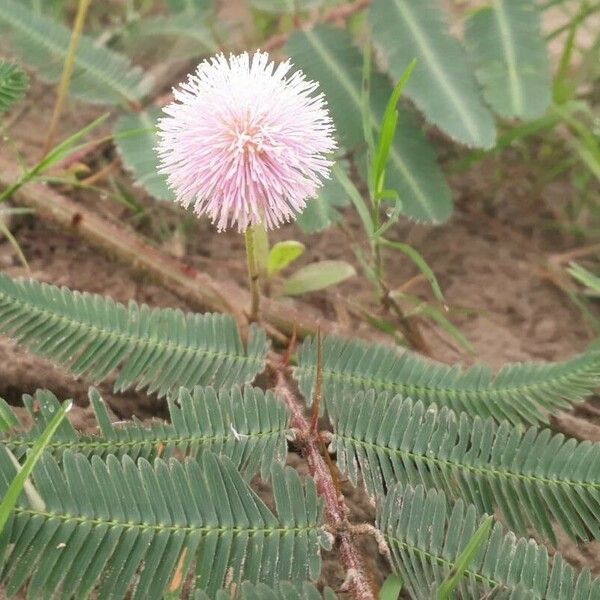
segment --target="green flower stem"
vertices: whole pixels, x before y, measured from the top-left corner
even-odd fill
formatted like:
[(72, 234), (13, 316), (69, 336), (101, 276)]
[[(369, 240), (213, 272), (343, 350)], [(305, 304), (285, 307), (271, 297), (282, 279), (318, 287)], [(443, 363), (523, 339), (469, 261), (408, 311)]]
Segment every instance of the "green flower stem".
[(249, 318), (251, 322), (257, 322), (259, 318), (260, 300), (260, 289), (259, 272), (256, 248), (255, 227), (253, 226), (247, 228), (245, 232), (245, 240), (247, 264), (249, 279), (249, 284), (251, 295), (251, 305)]

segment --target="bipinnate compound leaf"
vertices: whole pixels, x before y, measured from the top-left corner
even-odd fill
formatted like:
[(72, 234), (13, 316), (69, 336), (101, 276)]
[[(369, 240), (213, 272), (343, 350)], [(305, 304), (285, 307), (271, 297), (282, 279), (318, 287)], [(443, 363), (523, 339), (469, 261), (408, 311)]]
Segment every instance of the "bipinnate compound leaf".
[[(43, 455), (34, 471), (33, 482), (44, 503), (45, 508), (35, 507), (24, 495), (20, 498), (0, 538), (1, 582), (9, 596), (27, 587), (31, 598), (51, 597), (60, 591), (60, 597), (110, 599), (161, 600), (168, 586), (172, 592), (174, 571), (178, 572), (176, 590), (188, 579), (191, 590), (202, 589), (212, 599), (224, 585), (233, 586), (244, 580), (274, 585), (280, 581), (302, 582), (316, 579), (320, 571), (320, 547), (329, 541), (321, 524), (321, 506), (312, 480), (307, 478), (303, 485), (295, 470), (274, 465), (272, 475), (276, 513), (272, 512), (246, 484), (229, 459), (205, 452), (199, 461), (188, 459), (184, 462), (156, 459), (152, 464), (142, 458), (135, 462), (126, 455), (121, 460), (110, 454), (106, 460), (65, 451), (61, 465), (49, 454)], [(0, 496), (4, 493), (16, 471), (4, 447), (0, 448)]]
[(100, 382), (118, 369), (114, 390), (121, 391), (134, 387), (163, 396), (182, 387), (191, 388), (197, 385), (223, 387), (251, 382), (264, 368), (268, 346), (265, 331), (254, 325), (250, 327), (247, 343), (244, 347), (234, 319), (227, 315), (186, 313), (172, 309), (153, 309), (131, 301), (127, 307), (106, 297), (73, 291), (30, 280), (13, 280), (5, 275), (0, 275), (0, 330), (34, 353), (67, 367), (76, 376), (86, 375), (94, 382)]
[[(182, 389), (168, 400), (169, 422), (157, 421), (145, 424), (136, 419), (115, 426), (111, 421), (106, 406), (96, 389), (90, 387), (89, 396), (98, 427), (98, 433), (94, 435), (81, 434), (66, 420), (60, 426), (46, 450), (60, 461), (64, 451), (78, 452), (88, 456), (96, 455), (104, 458), (111, 454), (120, 457), (126, 455), (135, 460), (142, 457), (150, 461), (156, 458), (187, 457), (197, 458), (207, 450), (230, 458), (237, 469), (249, 480), (258, 472), (265, 481), (274, 462), (284, 463), (287, 450), (286, 435), (289, 431), (288, 423), (289, 417), (283, 403), (276, 398), (272, 392), (265, 392), (257, 388), (236, 386), (231, 389), (217, 391), (213, 388), (196, 387), (192, 390)], [(7, 407), (7, 417), (12, 418), (13, 430), (0, 435), (0, 440), (18, 460), (22, 460), (60, 407), (58, 399), (49, 390), (38, 390), (33, 396), (23, 395), (23, 402), (33, 424), (28, 428), (13, 429), (17, 423), (11, 410)]]
[[(378, 508), (377, 527), (381, 530), (390, 549), (393, 568), (402, 578), (411, 598), (418, 600), (430, 600), (435, 597), (435, 590), (457, 568), (457, 559), (468, 544), (485, 517), (478, 514), (475, 507), (460, 500), (454, 504), (449, 502), (443, 492), (399, 484), (389, 492), (386, 499)], [(550, 563), (547, 549), (530, 538), (517, 537), (511, 532), (505, 532), (497, 522), (481, 545), (480, 550), (466, 569), (456, 588), (455, 598), (475, 599), (492, 598), (496, 600), (569, 600), (575, 598), (590, 599), (600, 597), (600, 581), (592, 578), (588, 567), (578, 573), (559, 553), (554, 554)]]
[[(550, 415), (569, 407), (571, 403), (582, 402), (600, 383), (600, 351), (593, 348), (568, 360), (554, 363), (531, 362), (508, 364), (495, 374), (488, 366), (480, 364), (464, 370), (457, 365), (451, 366), (424, 358), (415, 353), (388, 346), (329, 336), (322, 341), (323, 373), (323, 399), (335, 394), (352, 395), (362, 390), (384, 391), (430, 405), (446, 406), (458, 413), (465, 412), (471, 416), (492, 417), (497, 421), (507, 421), (517, 424), (532, 424), (547, 423)], [(305, 340), (300, 350), (295, 375), (304, 396), (309, 402), (314, 396), (315, 369), (317, 352), (315, 338)]]
[(600, 527), (597, 516), (600, 511), (600, 444), (567, 439), (561, 434), (552, 435), (548, 428), (514, 426), (505, 421), (498, 425), (490, 418), (470, 417), (463, 413), (459, 415), (448, 409), (413, 401), (384, 392), (370, 392), (328, 397), (330, 415), (334, 430), (332, 449), (336, 454), (339, 468), (356, 486), (359, 468), (368, 494), (379, 499), (397, 483), (440, 489), (451, 499), (474, 503), (480, 514), (493, 513), (497, 508), (510, 529), (525, 537), (532, 529), (540, 537), (556, 545), (555, 527), (559, 527), (575, 540), (600, 540)]

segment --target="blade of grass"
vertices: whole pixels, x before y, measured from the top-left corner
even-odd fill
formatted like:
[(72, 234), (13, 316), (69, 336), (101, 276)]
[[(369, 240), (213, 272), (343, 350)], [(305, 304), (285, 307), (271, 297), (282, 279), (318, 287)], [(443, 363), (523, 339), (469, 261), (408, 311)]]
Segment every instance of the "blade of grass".
[(56, 128), (61, 115), (69, 85), (74, 68), (77, 48), (83, 29), (87, 12), (92, 0), (79, 0), (77, 11), (73, 27), (69, 45), (62, 72), (57, 92), (57, 96), (43, 152), (44, 157), (48, 153), (52, 146), (53, 141)]
[(448, 600), (452, 597), (452, 593), (459, 583), (465, 571), (471, 563), (482, 545), (487, 539), (494, 520), (494, 516), (488, 516), (481, 524), (469, 541), (467, 545), (456, 561), (455, 565), (450, 574), (437, 590), (436, 596), (436, 600)]
[(57, 413), (56, 413), (32, 447), (28, 455), (25, 463), (16, 474), (1, 502), (0, 507), (0, 532), (3, 531), (5, 525), (20, 495), (27, 484), (27, 481), (32, 472), (34, 467), (37, 462), (68, 411), (72, 409), (72, 401), (65, 401)]
[(384, 186), (385, 172), (385, 168), (388, 160), (390, 148), (395, 136), (398, 119), (398, 114), (397, 105), (403, 90), (409, 79), (416, 64), (416, 59), (413, 59), (404, 71), (401, 77), (397, 83), (387, 103), (383, 118), (376, 151), (374, 157), (373, 168), (375, 193), (381, 192)]
[(399, 242), (391, 241), (384, 238), (380, 238), (379, 242), (384, 246), (400, 251), (410, 258), (425, 277), (429, 283), (435, 297), (440, 303), (445, 303), (445, 298), (434, 273), (425, 260), (417, 250), (408, 244)]
[(111, 114), (107, 112), (86, 126), (57, 145), (49, 152), (33, 167), (27, 171), (14, 183), (5, 189), (0, 195), (0, 203), (6, 200), (10, 197), (25, 184), (33, 179), (64, 158), (70, 152), (76, 152), (81, 146), (72, 146), (88, 133), (99, 125)]
[(399, 575), (395, 574), (390, 574), (386, 579), (383, 584), (380, 590), (379, 595), (379, 600), (398, 600), (403, 586), (403, 581)]
[(18, 242), (12, 233), (0, 213), (0, 232), (6, 237), (8, 241), (15, 251), (20, 261), (24, 267), (28, 270), (30, 270), (27, 260)]

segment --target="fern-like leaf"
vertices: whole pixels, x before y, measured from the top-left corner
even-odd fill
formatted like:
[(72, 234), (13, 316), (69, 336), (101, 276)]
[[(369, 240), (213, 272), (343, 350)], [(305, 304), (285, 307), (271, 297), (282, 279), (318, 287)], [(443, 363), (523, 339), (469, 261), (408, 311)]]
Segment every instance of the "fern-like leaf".
[[(236, 596), (237, 600), (335, 600), (337, 597), (333, 591), (328, 587), (324, 589), (322, 595), (313, 584), (307, 582), (301, 585), (288, 582), (282, 582), (274, 587), (270, 587), (264, 584), (258, 584), (254, 585), (248, 582), (243, 582)], [(216, 600), (231, 600), (231, 592), (227, 590), (220, 590), (216, 596)], [(193, 600), (210, 600), (207, 594), (203, 590), (198, 590)]]
[[(414, 488), (399, 485), (391, 491), (378, 511), (377, 526), (382, 532), (390, 548), (393, 566), (401, 576), (405, 585), (415, 600), (431, 600), (435, 589), (454, 569), (456, 560), (475, 532), (480, 522), (476, 508), (459, 500), (449, 512), (445, 494), (435, 490), (425, 491), (422, 486)], [(586, 568), (579, 574), (556, 553), (550, 566), (546, 548), (538, 545), (532, 539), (518, 538), (512, 533), (504, 533), (502, 527), (496, 523), (473, 561), (466, 570), (457, 590), (456, 598), (486, 598), (520, 600), (555, 600), (590, 599), (600, 597), (600, 580), (591, 580), (590, 571)]]
[[(272, 472), (277, 516), (271, 512), (242, 479), (230, 460), (205, 452), (200, 462), (190, 459), (185, 462), (156, 460), (153, 466), (142, 458), (136, 463), (126, 456), (120, 461), (112, 455), (105, 461), (65, 451), (62, 469), (49, 454), (43, 456), (35, 470), (33, 482), (46, 507), (42, 509), (21, 498), (0, 538), (0, 550), (4, 557), (1, 581), (10, 596), (27, 585), (30, 598), (49, 598), (60, 589), (62, 598), (87, 597), (94, 589), (98, 600), (123, 598), (132, 587), (131, 599), (158, 600), (171, 585), (176, 570), (179, 583), (187, 579), (191, 565), (195, 563), (194, 588), (205, 590), (211, 599), (223, 585), (234, 585), (243, 579), (273, 585), (279, 580), (303, 581), (317, 578), (320, 570), (320, 546), (328, 540), (320, 524), (321, 510), (313, 481), (307, 478), (305, 488), (293, 469), (275, 465)], [(0, 494), (5, 491), (16, 471), (5, 449), (0, 448)]]
[(569, 536), (577, 540), (600, 539), (600, 444), (565, 439), (562, 434), (552, 436), (548, 429), (514, 427), (505, 421), (499, 427), (492, 419), (470, 418), (464, 413), (458, 416), (447, 408), (429, 407), (383, 393), (377, 396), (373, 391), (346, 398), (338, 397), (328, 403), (335, 434), (331, 445), (336, 452), (339, 467), (356, 486), (359, 466), (369, 495), (380, 497), (398, 482), (415, 486), (419, 484), (443, 490), (450, 499), (462, 498), (476, 506), (480, 513), (492, 513), (496, 507), (500, 508), (509, 527), (520, 535), (526, 535), (531, 526), (552, 544), (557, 542), (551, 521), (558, 522)]
[[(154, 422), (147, 426), (135, 420), (116, 426), (111, 423), (105, 404), (96, 390), (91, 387), (89, 395), (99, 429), (99, 435), (81, 435), (68, 421), (64, 421), (53, 437), (47, 450), (59, 459), (66, 450), (104, 457), (110, 454), (120, 457), (126, 454), (135, 460), (141, 457), (150, 460), (159, 457), (167, 459), (173, 456), (189, 456), (197, 458), (206, 450), (228, 457), (248, 480), (259, 471), (263, 480), (267, 480), (273, 461), (284, 463), (287, 451), (286, 438), (289, 416), (284, 406), (272, 393), (249, 387), (216, 392), (213, 388), (197, 387), (191, 392), (182, 387), (177, 398), (168, 400), (170, 423)], [(34, 396), (24, 395), (23, 401), (33, 421), (33, 425), (28, 431), (6, 434), (0, 439), (18, 459), (22, 459), (61, 405), (50, 391), (40, 390)]]
[(28, 78), (25, 72), (16, 65), (0, 60), (0, 114), (6, 111), (15, 103), (23, 97), (28, 86)]
[(191, 388), (197, 385), (224, 387), (250, 382), (264, 367), (268, 343), (263, 330), (254, 326), (250, 328), (247, 349), (243, 347), (235, 322), (230, 316), (215, 314), (193, 314), (171, 309), (153, 309), (130, 302), (128, 307), (101, 296), (78, 292), (32, 281), (16, 281), (0, 274), (0, 331), (8, 334), (31, 351), (67, 367), (76, 375), (88, 375), (95, 383), (103, 380), (119, 366), (120, 372), (114, 386), (116, 391), (122, 391), (137, 384), (137, 389), (148, 388), (148, 393), (157, 392), (160, 397), (181, 387)]
[[(126, 102), (135, 103), (146, 93), (148, 81), (143, 81), (144, 75), (140, 67), (133, 68), (127, 58), (111, 50), (97, 45), (92, 38), (85, 35), (79, 41), (75, 62), (75, 68), (71, 80), (69, 90), (72, 95), (88, 102), (98, 104), (120, 104)], [(37, 13), (20, 2), (13, 0), (0, 0), (0, 33), (8, 37), (11, 43), (11, 50), (18, 52), (23, 61), (37, 71), (41, 80), (50, 83), (55, 83), (60, 77), (70, 41), (70, 29), (52, 19)]]
[[(306, 75), (319, 83), (327, 98), (341, 143), (345, 148), (352, 150), (364, 148), (364, 134), (362, 124), (362, 110), (363, 100), (361, 95), (363, 58), (347, 32), (331, 26), (318, 26), (308, 31), (296, 32), (289, 39), (285, 49), (297, 66), (302, 68)], [(392, 143), (386, 173), (386, 186), (397, 191), (402, 200), (404, 213), (415, 221), (444, 222), (452, 212), (451, 194), (436, 160), (434, 150), (412, 118), (410, 112), (400, 107), (396, 138)], [(378, 131), (392, 88), (386, 77), (379, 73), (374, 73), (371, 82), (371, 102), (370, 113), (373, 127)]]
[[(591, 350), (564, 362), (552, 363), (520, 363), (507, 365), (494, 376), (489, 366), (477, 365), (464, 371), (459, 366), (450, 366), (429, 360), (407, 351), (399, 352), (392, 347), (349, 340), (332, 336), (323, 340), (323, 399), (335, 395), (351, 395), (361, 390), (386, 391), (429, 404), (433, 403), (475, 416), (492, 417), (498, 421), (506, 420), (515, 423), (547, 423), (550, 415), (583, 400), (600, 382), (600, 352)], [(304, 397), (310, 402), (314, 391), (316, 355), (316, 341), (308, 338), (299, 351), (299, 364), (294, 370)]]
[(405, 88), (405, 93), (422, 111), (429, 122), (439, 127), (453, 138), (471, 147), (492, 148), (495, 143), (495, 125), (493, 116), (482, 103), (476, 81), (469, 67), (466, 53), (458, 40), (449, 35), (439, 0), (374, 0), (369, 11), (374, 43), (386, 62), (386, 66), (394, 80), (399, 80), (410, 61), (416, 58), (417, 63)]
[(475, 11), (465, 24), (465, 39), (476, 66), (476, 74), (483, 88), (485, 99), (502, 116), (508, 118), (534, 119), (542, 116), (551, 103), (551, 75), (545, 40), (542, 36), (538, 8), (534, 0), (492, 0), (492, 6)]

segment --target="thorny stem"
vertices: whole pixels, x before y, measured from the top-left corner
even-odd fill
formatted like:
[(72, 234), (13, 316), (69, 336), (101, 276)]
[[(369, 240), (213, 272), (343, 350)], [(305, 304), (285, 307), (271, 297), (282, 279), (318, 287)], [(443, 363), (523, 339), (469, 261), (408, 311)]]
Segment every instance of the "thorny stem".
[(361, 554), (355, 545), (356, 533), (347, 519), (348, 509), (337, 488), (333, 474), (320, 450), (322, 443), (319, 433), (312, 430), (310, 422), (305, 416), (302, 406), (290, 386), (288, 369), (279, 356), (272, 354), (269, 359), (269, 364), (277, 376), (275, 391), (283, 400), (291, 415), (291, 425), (297, 432), (297, 442), (301, 445), (318, 492), (324, 501), (328, 530), (335, 535), (338, 544), (341, 560), (347, 574), (345, 582), (348, 591), (355, 600), (376, 600), (377, 596), (373, 583), (370, 579)]
[(66, 56), (61, 77), (58, 88), (56, 100), (44, 147), (43, 155), (46, 156), (52, 146), (56, 128), (59, 121), (75, 64), (75, 60), (77, 48), (84, 25), (86, 16), (91, 0), (79, 0), (78, 7)]
[(251, 293), (251, 305), (249, 318), (250, 322), (257, 322), (259, 318), (260, 300), (260, 289), (258, 264), (256, 248), (255, 231), (255, 227), (248, 227), (245, 232), (245, 242), (250, 291)]

